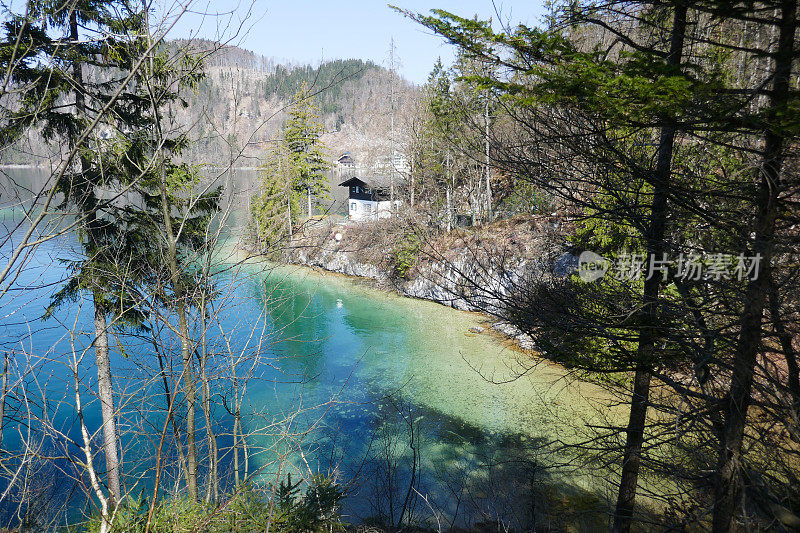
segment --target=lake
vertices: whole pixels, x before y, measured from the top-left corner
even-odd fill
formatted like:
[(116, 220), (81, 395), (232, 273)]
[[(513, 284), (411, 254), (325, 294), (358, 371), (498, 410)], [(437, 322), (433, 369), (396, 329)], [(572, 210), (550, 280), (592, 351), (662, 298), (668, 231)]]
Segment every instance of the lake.
[[(217, 281), (219, 294), (204, 332), (211, 357), (211, 414), (221, 456), (221, 479), (229, 488), (233, 478), (231, 405), (239, 393), (247, 452), (239, 455), (241, 473), (264, 487), (292, 473), (294, 479), (319, 474), (334, 477), (348, 488), (344, 511), (351, 521), (414, 519), (422, 522), (466, 525), (500, 519), (521, 528), (539, 513), (601, 510), (610, 489), (608, 472), (560, 445), (592, 436), (586, 425), (620, 420), (612, 398), (600, 387), (570, 379), (563, 369), (512, 348), (492, 333), (486, 318), (424, 301), (403, 298), (373, 288), (369, 283), (299, 267), (277, 266), (254, 259), (244, 260), (234, 251), (236, 229), (247, 216), (237, 208), (229, 238), (220, 247)], [(78, 456), (80, 436), (74, 409), (74, 380), (67, 363), (73, 351), (88, 349), (92, 338), (88, 301), (62, 307), (53, 319), (40, 320), (50, 297), (68, 275), (66, 259), (78, 258), (76, 237), (69, 233), (41, 245), (0, 305), (2, 347), (16, 363), (10, 373), (25, 381), (30, 398), (15, 397), (9, 404), (17, 416), (31, 408), (42, 424), (31, 433), (10, 420), (5, 423), (3, 448), (11, 451), (26, 441), (37, 442), (54, 457)], [(147, 494), (166, 406), (158, 366), (148, 335), (118, 333), (112, 362), (120, 412), (126, 487), (135, 494)], [(73, 461), (61, 460), (61, 471), (43, 465), (39, 474), (52, 481), (43, 492), (70, 504), (53, 512), (72, 517), (89, 506), (68, 476), (81, 476)], [(80, 389), (88, 405), (86, 422), (90, 431), (99, 431), (99, 413), (91, 394), (94, 383), (93, 354), (89, 350), (79, 366)], [(2, 210), (6, 229), (19, 222), (18, 210)], [(164, 485), (179, 483), (177, 466), (164, 472)], [(174, 335), (165, 349), (168, 362), (176, 360)], [(200, 443), (201, 475), (205, 476), (203, 456), (207, 441)], [(13, 170), (18, 181), (31, 171)], [(4, 259), (8, 254), (13, 238), (1, 249)], [(202, 422), (197, 437), (206, 439)], [(469, 331), (480, 324), (483, 334)]]

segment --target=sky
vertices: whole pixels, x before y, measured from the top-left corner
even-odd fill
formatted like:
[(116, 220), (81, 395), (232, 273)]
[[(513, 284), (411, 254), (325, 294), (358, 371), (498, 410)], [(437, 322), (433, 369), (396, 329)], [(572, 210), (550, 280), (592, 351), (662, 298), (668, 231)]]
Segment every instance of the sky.
[[(441, 56), (446, 65), (453, 60), (453, 49), (428, 30), (389, 8), (386, 1), (374, 0), (332, 1), (312, 0), (195, 0), (190, 12), (182, 15), (168, 34), (172, 38), (196, 37), (219, 40), (221, 35), (234, 44), (279, 61), (315, 65), (324, 60), (355, 58), (369, 60), (388, 67), (390, 40), (394, 40), (399, 61), (398, 72), (413, 83), (424, 83), (437, 58)], [(391, 0), (393, 4), (404, 9), (426, 14), (433, 8), (445, 9), (461, 16), (498, 19), (498, 10), (504, 22), (538, 24), (544, 11), (543, 0), (434, 0)]]

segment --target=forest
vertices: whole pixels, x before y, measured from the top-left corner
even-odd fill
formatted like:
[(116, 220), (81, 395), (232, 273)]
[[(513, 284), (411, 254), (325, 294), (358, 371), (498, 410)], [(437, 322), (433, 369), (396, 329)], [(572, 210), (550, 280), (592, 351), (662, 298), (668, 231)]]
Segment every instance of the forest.
[[(552, 1), (538, 26), (431, 8), (426, 13), (385, 5), (400, 21), (435, 35), (454, 50), (454, 62), (436, 61), (425, 84), (413, 85), (397, 72), (393, 39), (386, 67), (363, 59), (331, 60), (315, 66), (286, 65), (237, 47), (232, 36), (211, 40), (172, 38), (171, 30), (188, 6), (112, 0), (29, 0), (2, 12), (0, 114), (0, 304), (3, 369), (0, 379), (0, 527), (13, 531), (614, 531), (792, 531), (800, 529), (800, 203), (800, 77), (797, 0)], [(351, 167), (336, 161), (345, 150), (356, 160)], [(235, 37), (244, 21), (222, 23)], [(359, 278), (342, 280), (324, 269)]]

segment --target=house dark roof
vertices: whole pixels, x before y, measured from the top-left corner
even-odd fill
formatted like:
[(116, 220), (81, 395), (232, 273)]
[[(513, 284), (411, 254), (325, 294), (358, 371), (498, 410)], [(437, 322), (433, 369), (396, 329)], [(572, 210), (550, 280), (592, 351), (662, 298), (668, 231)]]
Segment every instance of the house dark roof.
[[(338, 185), (341, 186), (350, 187), (348, 186), (364, 185), (372, 189), (388, 189), (392, 184), (392, 178), (388, 175), (374, 175), (372, 176), (363, 178), (351, 177)], [(405, 182), (404, 178), (396, 175), (394, 178), (393, 183), (395, 187), (403, 186)]]
[(340, 164), (353, 164), (354, 160), (351, 155), (350, 152), (345, 152), (338, 158), (337, 162)]
[(339, 184), (339, 186), (347, 187), (354, 186), (358, 186), (367, 185), (367, 183), (360, 179), (356, 177), (352, 177)]

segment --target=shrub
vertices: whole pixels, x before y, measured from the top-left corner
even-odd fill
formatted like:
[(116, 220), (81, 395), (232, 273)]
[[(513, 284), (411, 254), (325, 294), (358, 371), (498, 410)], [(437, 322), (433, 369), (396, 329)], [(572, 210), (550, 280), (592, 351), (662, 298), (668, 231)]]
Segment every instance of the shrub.
[[(292, 482), (290, 474), (286, 480), (268, 490), (261, 490), (250, 484), (243, 484), (216, 505), (193, 501), (185, 497), (165, 498), (157, 503), (150, 525), (150, 531), (154, 533), (178, 533), (196, 531), (215, 533), (228, 533), (265, 531), (269, 523), (270, 530), (279, 533), (303, 533), (344, 531), (344, 525), (339, 516), (340, 504), (344, 494), (340, 486), (325, 476), (312, 476), (304, 493), (299, 490), (303, 480)], [(129, 497), (116, 510), (110, 531), (140, 533), (145, 532), (149, 505), (144, 497), (136, 499)], [(95, 514), (78, 529), (89, 533), (100, 532), (101, 518)], [(270, 498), (274, 492), (274, 503)]]
[(422, 246), (422, 242), (419, 236), (414, 233), (404, 233), (397, 248), (393, 251), (393, 272), (395, 277), (400, 278), (405, 277), (416, 264)]

